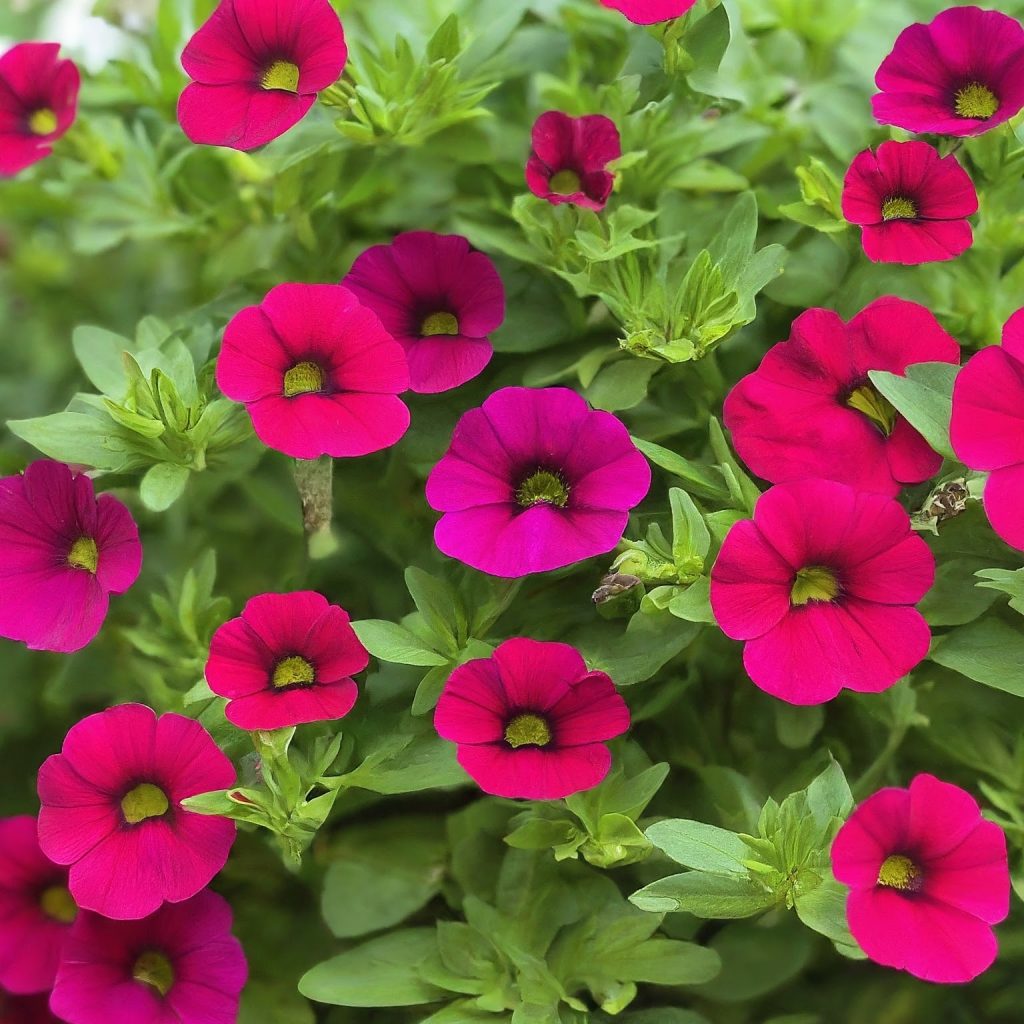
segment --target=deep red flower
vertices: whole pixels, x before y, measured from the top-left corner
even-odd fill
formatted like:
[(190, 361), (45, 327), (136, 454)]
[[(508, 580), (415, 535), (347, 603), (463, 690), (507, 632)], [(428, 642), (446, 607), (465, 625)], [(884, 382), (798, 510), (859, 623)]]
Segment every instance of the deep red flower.
[(182, 129), (192, 142), (248, 150), (272, 141), (299, 122), (313, 106), (318, 92), (333, 84), (340, 76), (348, 55), (341, 23), (328, 0), (222, 0), (212, 16), (197, 31), (182, 53), (182, 65), (193, 81), (181, 94), (177, 112)]
[(558, 799), (596, 786), (610, 771), (611, 755), (605, 743), (629, 729), (629, 709), (606, 673), (588, 670), (579, 652), (569, 645), (515, 637), (499, 645), (490, 658), (470, 661), (456, 668), (448, 680), (437, 705), (434, 722), (439, 735), (458, 744), (458, 761), (485, 792), (502, 797), (544, 800)]
[(911, 265), (953, 259), (967, 249), (973, 241), (972, 229), (966, 218), (978, 211), (977, 193), (970, 178), (951, 153), (942, 159), (933, 147), (923, 142), (887, 142), (883, 143), (874, 154), (868, 149), (855, 158), (845, 178), (842, 200), (843, 215), (850, 222), (862, 226), (862, 242), (866, 255), (873, 261)]
[(24, 42), (17, 44), (0, 57), (0, 176), (12, 176), (49, 155), (54, 142), (64, 135), (75, 119), (80, 81), (79, 71), (72, 61), (58, 58), (60, 47), (57, 43)]
[(915, 23), (904, 30), (897, 39), (892, 52), (884, 59), (874, 79), (880, 91), (872, 100), (875, 117), (882, 124), (893, 124), (913, 132), (961, 136), (971, 136), (986, 132), (1013, 117), (1024, 105), (1024, 29), (1016, 20), (1000, 12), (968, 6), (944, 10), (929, 24)]
[(420, 231), (399, 234), (390, 245), (379, 245), (362, 252), (341, 284), (351, 289), (360, 302), (375, 312), (384, 326), (405, 349), (409, 365), (411, 390), (420, 393), (438, 393), (457, 387), (478, 375), (486, 367), (494, 351), (487, 335), (498, 328), (505, 318), (505, 299), (502, 281), (489, 257), (472, 249), (465, 237)]
[(68, 890), (68, 871), (45, 858), (39, 847), (36, 818), (29, 816), (0, 819), (0, 987), (12, 993), (25, 994), (50, 992), (68, 931), (77, 914), (77, 907)]
[(625, 15), (630, 22), (641, 25), (648, 25), (670, 20), (680, 17), (694, 6), (698, 0), (598, 0), (604, 7), (615, 10)]
[(1010, 882), (1005, 834), (997, 824), (983, 820), (977, 803), (965, 790), (924, 773), (914, 778), (909, 788), (886, 788), (876, 792), (855, 809), (834, 840), (831, 853), (834, 876), (851, 889), (847, 901), (847, 919), (852, 935), (870, 959), (931, 982), (960, 983), (970, 981), (994, 963), (998, 946), (991, 926), (1006, 918), (1009, 908)]
[(557, 111), (550, 111), (537, 118), (532, 130), (532, 151), (526, 166), (526, 180), (531, 192), (553, 204), (569, 203), (593, 210), (603, 210), (614, 185), (614, 175), (607, 170), (607, 164), (621, 156), (620, 135), (613, 121), (602, 115), (587, 115), (576, 118)]
[(316, 592), (305, 591), (283, 594), (263, 594), (248, 600), (241, 616), (223, 624), (213, 635), (205, 674), (213, 692), (230, 699), (226, 709), (227, 718), (241, 729), (270, 730), (317, 721), (340, 719), (351, 710), (359, 691), (351, 676), (367, 667), (369, 656), (350, 625), (348, 613)]

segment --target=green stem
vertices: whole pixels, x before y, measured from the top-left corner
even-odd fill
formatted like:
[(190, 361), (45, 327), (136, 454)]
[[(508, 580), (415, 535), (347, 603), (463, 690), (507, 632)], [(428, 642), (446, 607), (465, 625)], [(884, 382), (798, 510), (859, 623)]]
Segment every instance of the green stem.
[(292, 468), (302, 507), (303, 523), (307, 536), (311, 558), (321, 558), (331, 553), (336, 547), (331, 531), (333, 511), (333, 459), (328, 455), (313, 460), (297, 459)]

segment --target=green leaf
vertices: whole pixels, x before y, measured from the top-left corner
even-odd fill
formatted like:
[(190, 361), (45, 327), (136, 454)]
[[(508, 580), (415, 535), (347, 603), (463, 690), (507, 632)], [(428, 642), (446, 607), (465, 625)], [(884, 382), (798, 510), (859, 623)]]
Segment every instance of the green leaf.
[(702, 514), (688, 494), (679, 488), (670, 488), (669, 493), (673, 527), (673, 557), (678, 567), (682, 568), (692, 560), (699, 560), (702, 564), (709, 551), (711, 538)]
[(957, 460), (948, 438), (952, 404), (952, 388), (960, 367), (949, 363), (933, 362), (915, 364), (907, 367), (904, 376), (879, 370), (869, 371), (868, 376), (876, 388), (907, 420), (925, 439), (935, 451), (947, 458)]
[(833, 818), (845, 819), (853, 809), (854, 799), (842, 768), (837, 761), (832, 760), (827, 768), (810, 783), (806, 790), (807, 807), (820, 827), (825, 828)]
[(796, 892), (794, 903), (798, 917), (806, 926), (828, 938), (848, 956), (857, 955), (859, 949), (849, 930), (847, 922), (846, 905), (849, 890), (835, 879), (829, 871), (828, 877), (819, 885), (807, 892)]
[(686, 873), (669, 876), (649, 884), (631, 895), (630, 900), (642, 910), (658, 913), (684, 911), (701, 918), (726, 919), (751, 917), (775, 905), (779, 900), (771, 890), (747, 877), (712, 874), (700, 871), (691, 871)]
[(144, 476), (140, 484), (140, 497), (147, 508), (157, 512), (164, 511), (180, 497), (184, 490), (191, 472), (188, 467), (167, 463), (160, 463), (151, 467)]
[(459, 595), (447, 584), (414, 565), (405, 570), (405, 582), (411, 596), (427, 625), (443, 644), (443, 649), (453, 654), (458, 650), (458, 642), (466, 628), (464, 613), (457, 615), (456, 608), (461, 612)]
[(322, 1003), (353, 1007), (384, 1007), (417, 1005), (438, 1001), (444, 997), (445, 991), (422, 981), (417, 972), (418, 965), (437, 954), (436, 932), (431, 927), (398, 931), (370, 941), (318, 965), (307, 972), (299, 981), (299, 991), (308, 998)]
[(708, 824), (686, 819), (673, 819), (659, 822), (646, 829), (647, 838), (668, 856), (678, 863), (694, 869), (715, 873), (746, 874), (746, 868), (743, 863), (750, 855), (749, 849), (736, 833)]
[(61, 461), (111, 471), (121, 471), (134, 461), (125, 444), (111, 424), (91, 415), (72, 412), (61, 412), (43, 417), (8, 421), (8, 428), (17, 436), (51, 458)]
[(635, 445), (651, 462), (687, 483), (689, 489), (702, 496), (723, 501), (728, 498), (728, 491), (720, 474), (716, 468), (690, 461), (670, 450), (635, 436), (631, 438)]
[(410, 631), (399, 625), (388, 621), (371, 619), (351, 623), (353, 628), (362, 643), (373, 656), (383, 661), (416, 666), (438, 666), (447, 664), (449, 659), (443, 654), (432, 648)]
[(651, 378), (662, 368), (663, 364), (653, 359), (630, 358), (617, 361), (601, 369), (592, 383), (585, 390), (584, 394), (594, 407), (601, 410), (613, 412), (632, 408), (646, 398)]
[(931, 660), (978, 682), (1024, 698), (1024, 676), (1021, 671), (1024, 660), (1024, 634), (999, 620), (985, 618), (958, 628), (935, 641), (929, 656)]
[(976, 587), (990, 589), (1007, 594), (1010, 598), (1009, 607), (1021, 614), (1024, 614), (1024, 569), (1011, 570), (999, 569), (983, 569), (974, 573), (982, 582), (977, 582)]
[(79, 326), (73, 331), (72, 344), (75, 355), (89, 380), (100, 392), (117, 401), (124, 399), (128, 386), (123, 360), (122, 353), (133, 348), (132, 343), (124, 337), (99, 327), (89, 326)]

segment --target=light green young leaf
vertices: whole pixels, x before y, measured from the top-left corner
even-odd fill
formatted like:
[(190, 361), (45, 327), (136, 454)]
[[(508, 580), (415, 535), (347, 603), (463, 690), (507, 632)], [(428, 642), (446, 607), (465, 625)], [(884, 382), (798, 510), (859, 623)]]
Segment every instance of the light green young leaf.
[(870, 370), (868, 375), (875, 387), (924, 438), (935, 451), (947, 458), (956, 459), (949, 440), (949, 428), (952, 404), (952, 389), (959, 367), (948, 363), (934, 362), (914, 364), (908, 367), (904, 376), (879, 370)]
[(440, 666), (448, 663), (448, 657), (432, 648), (411, 632), (398, 624), (383, 620), (363, 620), (351, 623), (353, 628), (362, 643), (373, 656), (383, 661), (416, 666)]
[(684, 819), (672, 819), (656, 823), (646, 830), (647, 837), (654, 845), (678, 863), (696, 870), (714, 873), (747, 875), (743, 861), (749, 859), (750, 852), (745, 843), (733, 832), (705, 823)]

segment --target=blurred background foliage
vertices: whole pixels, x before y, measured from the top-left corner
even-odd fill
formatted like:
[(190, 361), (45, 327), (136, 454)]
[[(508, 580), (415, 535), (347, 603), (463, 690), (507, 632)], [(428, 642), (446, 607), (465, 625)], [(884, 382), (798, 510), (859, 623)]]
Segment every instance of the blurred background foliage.
[[(59, 38), (87, 70), (79, 120), (48, 161), (0, 187), (0, 414), (15, 425), (0, 435), (0, 471), (15, 473), (40, 450), (94, 467), (141, 521), (145, 570), (90, 648), (73, 657), (40, 654), (0, 641), (0, 813), (34, 812), (34, 769), (81, 715), (129, 699), (199, 715), (242, 766), (241, 784), (258, 785), (256, 751), (228, 726), (201, 679), (210, 633), (255, 593), (313, 587), (349, 610), (377, 658), (338, 749), (326, 749), (327, 728), (299, 732), (292, 766), (313, 801), (331, 764), (332, 799), (287, 824), (297, 848), (312, 844), (301, 866), (287, 865), (261, 832), (245, 829), (218, 887), (231, 898), (253, 970), (242, 1024), (601, 1021), (628, 1005), (626, 1024), (899, 1024), (1020, 1021), (1024, 922), (1016, 899), (996, 968), (968, 988), (934, 987), (843, 956), (781, 906), (734, 923), (670, 914), (660, 940), (692, 941), (717, 952), (721, 967), (688, 953), (689, 986), (621, 965), (659, 920), (633, 912), (623, 897), (673, 869), (635, 825), (673, 816), (753, 832), (764, 800), (801, 791), (836, 757), (857, 798), (925, 769), (974, 791), (1008, 832), (1018, 893), (1024, 835), (1023, 642), (1018, 557), (994, 538), (976, 504), (930, 539), (943, 565), (926, 609), (945, 650), (884, 696), (844, 695), (824, 708), (790, 708), (762, 694), (743, 676), (739, 649), (710, 626), (699, 586), (727, 527), (756, 496), (713, 421), (729, 383), (750, 370), (802, 309), (822, 304), (847, 316), (889, 292), (927, 304), (967, 349), (991, 343), (1024, 294), (1020, 143), (1007, 131), (970, 141), (962, 157), (984, 193), (976, 246), (956, 263), (912, 268), (870, 265), (836, 215), (836, 186), (855, 152), (888, 136), (869, 115), (873, 72), (902, 27), (947, 5), (923, 0), (702, 0), (682, 37), (662, 39), (585, 0), (335, 0), (352, 50), (346, 76), (296, 129), (253, 155), (189, 145), (175, 122), (182, 46), (214, 0), (13, 0), (0, 9), (0, 38)], [(485, 375), (451, 394), (410, 397), (414, 428), (394, 450), (335, 466), (335, 551), (311, 559), (287, 459), (256, 444), (245, 417), (216, 395), (211, 364), (226, 319), (280, 281), (338, 281), (362, 249), (410, 228), (462, 232), (499, 262), (510, 304)], [(434, 550), (422, 483), (461, 413), (501, 385), (566, 383), (624, 419), (660, 469), (616, 568), (645, 578), (647, 592), (596, 607), (590, 596), (612, 564), (589, 563), (505, 589), (450, 565)], [(450, 666), (510, 634), (571, 641), (627, 688), (636, 728), (615, 750), (625, 778), (646, 780), (624, 794), (622, 777), (577, 806), (532, 807), (479, 798), (431, 732), (429, 712)], [(533, 119), (547, 108), (612, 115), (624, 136), (619, 187), (603, 217), (547, 208), (524, 196), (523, 169)], [(420, 971), (409, 1009), (323, 1008), (296, 994), (298, 978), (317, 962), (384, 931), (412, 957), (439, 921), (445, 969)], [(478, 965), (477, 987), (445, 988), (443, 975), (460, 955)], [(507, 952), (537, 947), (538, 977)], [(362, 977), (374, 951), (334, 970)], [(993, 571), (997, 589), (975, 587), (977, 570)], [(415, 641), (395, 656), (399, 621)], [(493, 1007), (468, 1006), (482, 992), (497, 992)], [(1024, 15), (1022, 0), (1001, 0), (1005, 13)], [(927, 486), (910, 496), (911, 511), (925, 504)], [(556, 1017), (527, 1008), (554, 1000)], [(489, 934), (499, 953), (472, 947)]]

